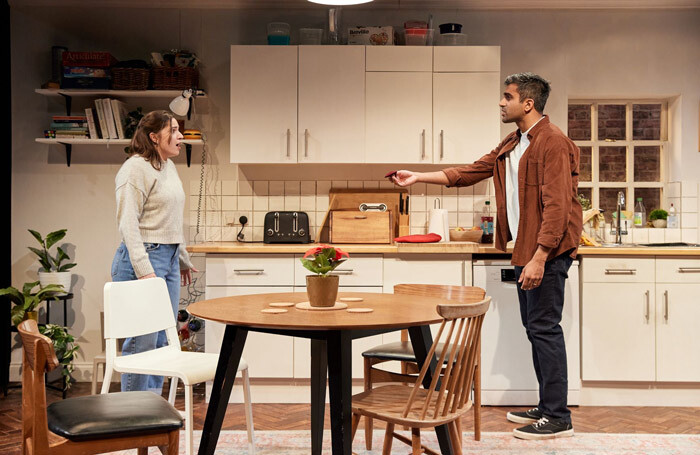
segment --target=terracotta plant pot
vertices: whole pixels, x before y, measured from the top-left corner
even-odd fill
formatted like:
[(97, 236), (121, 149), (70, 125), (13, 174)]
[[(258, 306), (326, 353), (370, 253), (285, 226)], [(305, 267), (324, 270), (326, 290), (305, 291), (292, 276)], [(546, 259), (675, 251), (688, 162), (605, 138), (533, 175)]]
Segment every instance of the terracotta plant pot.
[(339, 275), (328, 275), (324, 276), (318, 275), (306, 275), (307, 293), (311, 307), (331, 307), (335, 305), (338, 291), (339, 281)]

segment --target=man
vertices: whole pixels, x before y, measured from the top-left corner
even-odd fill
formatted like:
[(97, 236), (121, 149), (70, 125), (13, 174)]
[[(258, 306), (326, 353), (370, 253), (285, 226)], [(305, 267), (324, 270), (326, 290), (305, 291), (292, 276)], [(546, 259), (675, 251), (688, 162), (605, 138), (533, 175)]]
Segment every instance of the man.
[(516, 124), (518, 129), (507, 136), (495, 149), (472, 164), (433, 172), (422, 173), (400, 170), (391, 179), (401, 187), (420, 182), (457, 186), (468, 186), (493, 176), (497, 209), (496, 248), (505, 251), (508, 240), (515, 240), (511, 261), (515, 268), (521, 318), (531, 345), (534, 367), (539, 384), (539, 402), (537, 407), (524, 412), (509, 412), (506, 417), (513, 422), (530, 424), (514, 430), (514, 436), (523, 439), (545, 439), (573, 436), (573, 428), (567, 404), (567, 361), (561, 321), (567, 272), (576, 254), (582, 227), (582, 210), (577, 197), (579, 150), (543, 113), (550, 90), (550, 84), (540, 76), (530, 73), (520, 73), (506, 77), (504, 94), (500, 102), (502, 122)]

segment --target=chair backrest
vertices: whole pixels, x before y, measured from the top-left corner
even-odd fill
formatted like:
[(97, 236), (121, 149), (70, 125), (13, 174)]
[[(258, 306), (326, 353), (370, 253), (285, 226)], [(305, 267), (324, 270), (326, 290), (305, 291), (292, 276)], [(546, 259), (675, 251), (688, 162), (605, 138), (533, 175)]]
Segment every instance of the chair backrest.
[[(430, 410), (432, 419), (438, 419), (452, 413), (459, 413), (469, 401), (469, 395), (472, 387), (480, 343), (481, 329), (484, 316), (490, 305), (491, 297), (485, 297), (481, 301), (470, 303), (439, 304), (436, 311), (444, 318), (442, 322), (404, 410), (404, 418), (412, 414), (423, 420)], [(425, 400), (417, 400), (416, 396), (434, 357), (439, 365), (446, 365), (442, 375), (434, 374)], [(437, 346), (441, 342), (450, 347), (436, 355)], [(439, 391), (435, 390), (439, 379), (441, 383)]]
[(53, 370), (59, 366), (59, 362), (56, 356), (51, 339), (39, 333), (37, 322), (33, 320), (26, 320), (19, 324), (18, 329), (23, 345), (22, 396), (23, 436), (23, 445), (31, 448), (33, 453), (48, 453), (49, 448), (47, 419), (46, 415), (45, 372)]
[(166, 284), (164, 279), (158, 277), (147, 279), (106, 283), (104, 287), (104, 335), (107, 340), (127, 338), (175, 328), (176, 324)]

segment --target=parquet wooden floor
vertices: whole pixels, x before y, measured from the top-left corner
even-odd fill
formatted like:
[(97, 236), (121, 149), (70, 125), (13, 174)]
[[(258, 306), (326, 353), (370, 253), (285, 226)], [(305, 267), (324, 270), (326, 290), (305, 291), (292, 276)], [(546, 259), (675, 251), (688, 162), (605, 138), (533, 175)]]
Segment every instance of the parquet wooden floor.
[[(582, 406), (571, 408), (575, 431), (580, 432), (613, 433), (690, 434), (700, 434), (700, 408), (686, 407), (602, 407)], [(256, 430), (307, 430), (310, 426), (309, 406), (304, 404), (254, 404), (253, 411)], [(13, 387), (6, 398), (0, 395), (0, 453), (7, 455), (19, 455), (21, 446), (21, 390)], [(482, 410), (482, 432), (497, 432), (510, 431), (518, 425), (507, 422), (505, 415), (510, 409), (522, 410), (526, 408), (498, 407), (485, 406)], [(228, 407), (222, 430), (245, 430), (245, 419), (242, 405), (233, 404)], [(200, 385), (195, 391), (195, 429), (202, 429), (207, 405), (204, 401), (204, 388)], [(77, 383), (68, 392), (69, 397), (81, 396), (89, 394), (91, 384)], [(47, 394), (48, 403), (60, 400), (60, 393), (49, 390)], [(473, 422), (470, 413), (468, 418), (464, 420), (464, 430), (471, 431)], [(177, 406), (184, 409), (184, 396), (179, 392), (177, 399)], [(330, 428), (327, 407), (325, 428)], [(381, 422), (376, 422), (377, 428), (381, 427)]]

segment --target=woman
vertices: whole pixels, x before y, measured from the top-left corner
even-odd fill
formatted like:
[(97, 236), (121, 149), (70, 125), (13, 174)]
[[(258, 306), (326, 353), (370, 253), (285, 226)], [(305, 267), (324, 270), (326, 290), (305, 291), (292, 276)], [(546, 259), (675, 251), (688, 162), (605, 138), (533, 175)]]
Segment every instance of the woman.
[[(175, 166), (171, 158), (179, 155), (183, 136), (180, 132), (177, 121), (166, 111), (153, 111), (144, 116), (139, 123), (131, 143), (131, 155), (121, 167), (116, 177), (117, 218), (122, 241), (114, 257), (111, 273), (113, 281), (123, 281), (161, 277), (166, 281), (173, 311), (176, 316), (179, 305), (180, 285), (188, 285), (191, 281), (191, 271), (197, 272), (190, 262), (185, 246), (183, 231), (183, 215), (185, 194)], [(131, 374), (122, 374), (121, 391), (147, 390), (162, 394), (163, 376)], [(121, 354), (126, 355), (150, 350), (167, 345), (165, 331), (126, 339)], [(132, 317), (148, 317), (148, 311), (144, 308), (144, 314)]]

